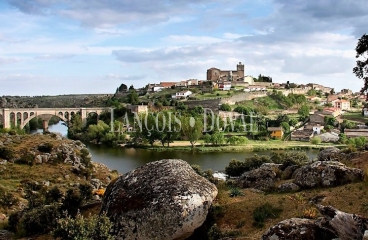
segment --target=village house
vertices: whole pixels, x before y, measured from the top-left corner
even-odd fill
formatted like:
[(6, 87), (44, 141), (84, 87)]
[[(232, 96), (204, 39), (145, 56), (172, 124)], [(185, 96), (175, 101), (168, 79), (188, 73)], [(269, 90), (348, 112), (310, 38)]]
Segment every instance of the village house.
[(345, 128), (344, 133), (347, 138), (362, 137), (368, 138), (368, 129), (346, 129)]
[(341, 92), (342, 94), (347, 95), (352, 95), (352, 90), (348, 89), (342, 89)]
[(268, 127), (267, 129), (269, 133), (270, 131), (270, 137), (278, 139), (282, 139), (283, 135), (284, 135), (283, 128), (281, 127)]
[(172, 96), (173, 99), (180, 99), (189, 97), (192, 93), (191, 91), (187, 90), (182, 90), (184, 91), (177, 92), (174, 94)]
[(325, 115), (320, 112), (316, 112), (313, 114), (311, 114), (309, 118), (310, 118), (310, 123), (313, 124), (319, 124), (323, 125), (324, 123), (324, 121)]
[(176, 82), (160, 82), (160, 86), (164, 88), (171, 88), (171, 87), (176, 85), (178, 83)]
[(310, 139), (313, 135), (313, 130), (311, 129), (306, 129), (302, 130), (297, 130), (293, 132), (292, 132), (291, 136), (291, 140), (298, 141), (310, 141)]
[(341, 109), (337, 108), (330, 107), (332, 108), (324, 108), (322, 112), (322, 114), (326, 115), (330, 115), (331, 116), (336, 117), (340, 115), (341, 115)]
[(136, 114), (144, 113), (148, 113), (148, 106), (146, 105), (129, 105), (131, 104), (127, 105), (127, 109), (130, 110), (131, 113), (138, 113)]
[(232, 85), (231, 86), (231, 82), (219, 82), (218, 85), (218, 89), (221, 90), (228, 91), (230, 90)]
[(343, 100), (335, 100), (331, 102), (335, 108), (337, 108), (341, 110), (350, 110), (350, 101), (345, 100), (341, 99)]

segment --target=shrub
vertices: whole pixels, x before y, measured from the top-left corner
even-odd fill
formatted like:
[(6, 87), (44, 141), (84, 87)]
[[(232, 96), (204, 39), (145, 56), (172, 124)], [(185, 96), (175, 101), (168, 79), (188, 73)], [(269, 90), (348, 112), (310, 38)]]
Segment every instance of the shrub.
[(0, 188), (0, 205), (6, 208), (12, 207), (12, 206), (16, 205), (19, 201), (19, 199), (13, 196), (14, 195), (10, 193), (5, 191), (4, 189)]
[(7, 147), (0, 147), (0, 158), (3, 159), (10, 160), (14, 158), (14, 152), (10, 149)]
[(58, 206), (56, 205), (41, 206), (30, 210), (25, 213), (21, 218), (18, 224), (17, 229), (18, 232), (25, 232), (26, 236), (38, 234), (46, 233), (52, 230), (56, 225), (56, 220), (60, 215), (58, 210)]
[(74, 216), (76, 215), (83, 201), (83, 199), (80, 194), (79, 191), (77, 191), (73, 189), (68, 189), (65, 198), (61, 207), (61, 210), (66, 211), (71, 215)]
[(317, 144), (316, 145), (321, 143), (322, 141), (320, 137), (319, 136), (315, 136), (311, 139), (311, 143), (313, 144)]
[(57, 221), (57, 225), (55, 229), (52, 233), (55, 238), (68, 239), (96, 239), (113, 240), (114, 238), (109, 232), (113, 225), (113, 224), (106, 215), (101, 215), (99, 216), (95, 215), (88, 218), (84, 218), (79, 212), (74, 219), (66, 214), (65, 218), (62, 218)]
[(271, 152), (270, 157), (271, 162), (279, 164), (283, 164), (283, 168), (285, 168), (292, 165), (302, 165), (307, 162), (309, 161), (309, 159), (305, 152), (294, 151), (290, 152), (286, 152), (282, 151), (283, 152)]
[(199, 175), (202, 176), (203, 174), (203, 172), (200, 166), (195, 164), (192, 164), (191, 166), (194, 171)]
[(274, 208), (270, 203), (266, 203), (256, 208), (253, 212), (253, 225), (257, 227), (263, 227), (264, 225), (265, 220), (269, 218), (277, 218), (280, 214), (282, 211), (282, 209), (276, 208)]
[(215, 224), (209, 229), (208, 234), (208, 239), (211, 240), (218, 240), (222, 238), (222, 234), (220, 229), (218, 228), (216, 224)]
[(225, 167), (225, 173), (230, 176), (239, 176), (246, 171), (246, 168), (245, 163), (235, 159), (232, 159), (229, 164), (229, 165)]
[(246, 171), (252, 170), (258, 168), (264, 163), (268, 163), (270, 162), (270, 158), (266, 156), (260, 156), (256, 154), (255, 154), (251, 157), (249, 157), (245, 158), (245, 165)]
[(41, 152), (46, 153), (51, 153), (51, 152), (53, 148), (53, 144), (51, 143), (43, 143), (39, 145), (37, 149)]
[(230, 193), (229, 196), (231, 197), (242, 196), (244, 195), (242, 191), (237, 187), (234, 187), (230, 189)]

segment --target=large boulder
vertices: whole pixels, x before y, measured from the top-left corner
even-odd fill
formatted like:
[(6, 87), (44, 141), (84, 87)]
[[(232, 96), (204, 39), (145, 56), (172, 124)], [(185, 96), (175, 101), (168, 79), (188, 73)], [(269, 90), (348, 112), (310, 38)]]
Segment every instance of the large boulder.
[(365, 232), (367, 229), (367, 223), (368, 219), (362, 217), (358, 215), (342, 212), (330, 206), (315, 205), (323, 217), (316, 220), (296, 218), (287, 219), (280, 222), (267, 230), (263, 235), (261, 239), (264, 240), (289, 240), (300, 239), (317, 240), (321, 239), (330, 240), (334, 239), (349, 240), (362, 240)]
[(101, 213), (105, 212), (114, 224), (112, 231), (119, 239), (184, 239), (190, 236), (194, 230), (202, 225), (206, 218), (209, 209), (213, 201), (217, 194), (217, 190), (216, 186), (196, 173), (186, 161), (175, 159), (166, 159), (149, 163), (121, 176), (110, 183), (105, 192), (101, 209)]
[(309, 240), (314, 240), (321, 239), (328, 240), (336, 238), (336, 234), (332, 231), (328, 229), (323, 228), (319, 226), (315, 223), (315, 220), (299, 218), (293, 218), (287, 219), (282, 221), (270, 228), (265, 232), (261, 238), (263, 240), (294, 240), (298, 239)]
[(304, 166), (297, 170), (296, 175), (295, 173), (294, 183), (298, 185), (302, 188), (309, 188), (321, 186), (324, 187), (336, 186), (363, 180), (363, 170), (355, 168), (351, 168), (339, 162), (335, 161), (318, 161), (311, 164)]
[(321, 150), (318, 154), (318, 158), (317, 156), (318, 161), (339, 161), (341, 159), (342, 155), (341, 150), (335, 147), (331, 147)]
[(266, 163), (257, 169), (252, 170), (244, 173), (239, 177), (237, 185), (242, 188), (254, 188), (259, 190), (266, 191), (274, 189), (276, 180), (279, 180), (278, 176), (280, 173), (281, 164)]

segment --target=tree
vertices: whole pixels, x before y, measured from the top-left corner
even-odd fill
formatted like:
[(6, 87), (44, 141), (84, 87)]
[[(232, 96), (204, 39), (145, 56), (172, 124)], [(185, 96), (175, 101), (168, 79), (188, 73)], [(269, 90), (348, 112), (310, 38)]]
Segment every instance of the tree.
[(201, 118), (188, 117), (184, 116), (181, 119), (182, 128), (181, 129), (182, 134), (188, 139), (191, 144), (192, 149), (193, 148), (195, 144), (202, 135), (203, 127), (203, 123)]
[(82, 132), (83, 126), (82, 119), (80, 115), (78, 114), (73, 114), (69, 123), (68, 132), (68, 137), (72, 139), (76, 138), (78, 134), (80, 134)]
[(134, 89), (132, 90), (131, 90), (127, 96), (127, 102), (131, 104), (135, 105), (139, 103), (138, 95)]
[[(358, 78), (363, 79), (364, 83), (364, 85), (361, 90), (361, 93), (365, 95), (368, 90), (368, 56), (367, 58), (368, 52), (368, 35), (364, 34), (358, 41), (356, 48), (356, 58), (364, 58), (361, 60), (357, 60), (356, 62), (357, 66), (353, 68), (353, 72)], [(368, 99), (368, 94), (367, 97)]]
[(298, 111), (298, 113), (303, 120), (307, 118), (309, 115), (310, 109), (308, 105), (304, 105), (300, 107)]

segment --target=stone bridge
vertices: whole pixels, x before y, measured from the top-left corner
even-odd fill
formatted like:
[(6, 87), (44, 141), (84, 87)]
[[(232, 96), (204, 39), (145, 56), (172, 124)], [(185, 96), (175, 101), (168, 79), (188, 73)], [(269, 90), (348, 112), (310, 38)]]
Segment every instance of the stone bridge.
[(52, 116), (56, 116), (60, 118), (64, 122), (68, 123), (74, 114), (80, 114), (84, 127), (86, 124), (88, 116), (93, 113), (100, 115), (104, 111), (110, 111), (110, 108), (4, 108), (0, 109), (0, 122), (2, 122), (4, 128), (11, 128), (12, 126), (19, 127), (23, 129), (26, 124), (33, 118), (38, 117), (43, 120), (43, 130), (46, 131), (48, 130), (48, 123)]

